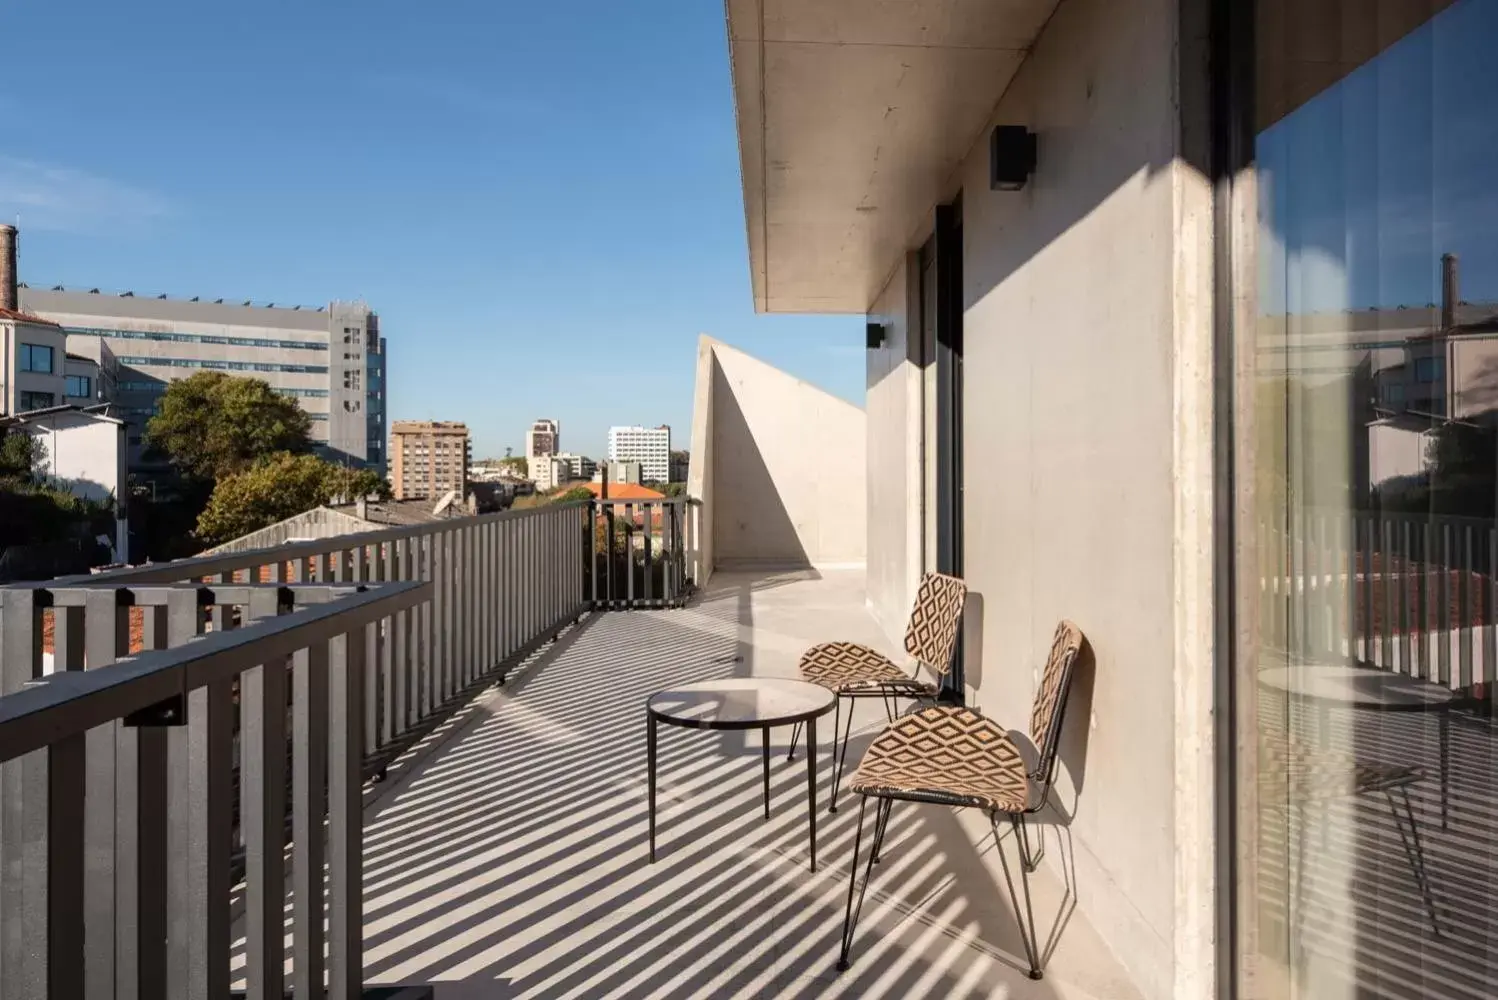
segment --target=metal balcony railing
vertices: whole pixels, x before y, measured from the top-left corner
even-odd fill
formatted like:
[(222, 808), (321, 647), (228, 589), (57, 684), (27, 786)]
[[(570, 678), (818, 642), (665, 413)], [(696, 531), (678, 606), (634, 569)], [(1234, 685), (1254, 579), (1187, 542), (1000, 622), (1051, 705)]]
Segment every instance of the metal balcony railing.
[[(478, 689), (533, 653), (587, 611), (679, 605), (690, 589), (692, 529), (686, 500), (578, 502), (217, 555), (76, 578), (0, 588), (0, 978), (7, 997), (217, 998), (229, 995), (232, 917), (243, 906), (247, 981), (251, 997), (314, 996), (356, 997), (361, 992), (362, 787)], [(292, 898), (292, 976), (284, 975), (287, 890)]]

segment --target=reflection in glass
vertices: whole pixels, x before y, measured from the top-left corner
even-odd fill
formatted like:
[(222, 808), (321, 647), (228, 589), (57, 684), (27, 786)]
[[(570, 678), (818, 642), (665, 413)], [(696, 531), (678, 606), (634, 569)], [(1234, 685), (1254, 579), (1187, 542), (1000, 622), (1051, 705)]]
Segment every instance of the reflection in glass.
[(1393, 4), (1330, 0), (1257, 0), (1258, 285), (1253, 418), (1254, 557), (1261, 585), (1238, 610), (1257, 622), (1257, 666), (1239, 693), (1254, 704), (1253, 779), (1238, 791), (1245, 925), (1239, 927), (1241, 995), (1255, 997), (1490, 997), (1498, 995), (1498, 744), (1491, 697), (1498, 670), (1498, 193), (1498, 0)]

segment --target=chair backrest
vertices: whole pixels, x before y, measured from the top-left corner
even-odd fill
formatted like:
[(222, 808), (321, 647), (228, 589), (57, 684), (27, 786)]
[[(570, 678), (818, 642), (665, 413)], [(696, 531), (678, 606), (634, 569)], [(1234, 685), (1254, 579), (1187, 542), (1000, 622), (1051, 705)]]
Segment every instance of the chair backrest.
[(966, 583), (958, 578), (938, 573), (926, 573), (922, 577), (905, 635), (905, 649), (908, 654), (944, 678), (950, 669), (967, 592)]
[(1030, 735), (1040, 755), (1032, 778), (1043, 783), (1049, 782), (1057, 753), (1066, 700), (1069, 694), (1075, 665), (1083, 640), (1083, 634), (1073, 622), (1063, 620), (1057, 626), (1048, 658), (1035, 696), (1030, 723)]

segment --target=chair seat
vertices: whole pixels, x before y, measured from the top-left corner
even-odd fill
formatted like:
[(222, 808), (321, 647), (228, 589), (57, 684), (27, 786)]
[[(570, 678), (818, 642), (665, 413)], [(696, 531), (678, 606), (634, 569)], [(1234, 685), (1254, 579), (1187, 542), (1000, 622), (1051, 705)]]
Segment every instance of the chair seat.
[(935, 696), (933, 687), (914, 678), (881, 653), (867, 646), (851, 642), (828, 642), (813, 646), (804, 653), (800, 662), (800, 672), (805, 679), (839, 693), (852, 693), (861, 691), (897, 693), (908, 696)]
[(1032, 786), (1021, 753), (1002, 727), (971, 709), (951, 706), (926, 708), (898, 719), (871, 743), (850, 782), (853, 791), (863, 794), (935, 802), (958, 806), (974, 806), (1001, 813), (1024, 813), (1031, 807)]
[(1425, 772), (1418, 766), (1392, 764), (1361, 758), (1345, 752), (1311, 749), (1299, 744), (1276, 741), (1261, 746), (1259, 785), (1261, 799), (1266, 806), (1286, 805), (1348, 797), (1400, 787), (1423, 780)]

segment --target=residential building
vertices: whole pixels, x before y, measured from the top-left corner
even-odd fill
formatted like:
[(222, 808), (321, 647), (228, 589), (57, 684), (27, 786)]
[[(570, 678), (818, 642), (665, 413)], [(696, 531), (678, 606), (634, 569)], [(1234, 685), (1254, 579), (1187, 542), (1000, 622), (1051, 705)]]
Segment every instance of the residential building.
[(275, 390), (296, 400), (312, 421), (312, 437), (319, 453), (330, 460), (386, 472), (386, 346), (376, 314), (363, 302), (334, 302), (313, 308), (308, 307), (143, 295), (20, 286), (21, 309), (59, 324), (67, 334), (69, 352), (90, 357), (85, 341), (99, 339), (116, 358), (119, 413), (127, 420), (132, 466), (142, 465), (143, 431), (168, 383), (205, 369), (266, 380)]
[(560, 433), (559, 422), (545, 417), (535, 421), (527, 432), (525, 458), (531, 459), (555, 455), (560, 452)]
[(18, 303), (17, 262), (17, 230), (11, 225), (0, 225), (0, 414), (13, 414), (60, 405), (66, 394), (66, 336), (58, 324), (23, 311)]
[(608, 457), (611, 462), (638, 462), (641, 467), (641, 474), (646, 481), (668, 482), (670, 475), (670, 426), (663, 426), (649, 428), (640, 426), (611, 427), (608, 434)]
[(567, 479), (574, 480), (589, 480), (597, 469), (597, 463), (588, 457), (566, 452), (557, 454), (555, 458), (565, 463), (567, 467)]
[(538, 491), (548, 491), (566, 482), (571, 478), (569, 462), (559, 456), (537, 456), (527, 459), (528, 478)]
[(601, 481), (606, 474), (610, 482), (641, 484), (645, 480), (642, 463), (635, 461), (614, 461), (610, 460), (598, 465), (591, 480), (596, 482)]
[(466, 425), (459, 422), (425, 421), (396, 421), (392, 426), (390, 453), (392, 466), (390, 479), (395, 500), (440, 498), (452, 490), (461, 499), (467, 495), (471, 443)]
[(104, 338), (68, 336), (66, 342), (64, 400), (71, 405), (86, 406), (98, 403), (115, 403), (118, 396), (119, 364)]

